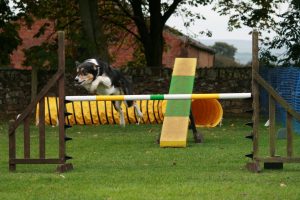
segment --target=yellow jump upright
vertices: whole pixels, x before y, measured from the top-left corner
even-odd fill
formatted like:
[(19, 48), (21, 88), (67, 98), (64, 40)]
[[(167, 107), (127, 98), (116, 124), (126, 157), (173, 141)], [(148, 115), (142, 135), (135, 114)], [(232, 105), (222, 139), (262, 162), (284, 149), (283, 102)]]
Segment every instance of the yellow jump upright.
[[(169, 102), (168, 100), (162, 128), (160, 140), (160, 147), (186, 147), (187, 143), (187, 137), (190, 111), (191, 107), (191, 100), (174, 100)], [(193, 90), (194, 81), (196, 68), (197, 60), (196, 58), (176, 58), (173, 70), (171, 83), (170, 85), (169, 94), (192, 94)]]

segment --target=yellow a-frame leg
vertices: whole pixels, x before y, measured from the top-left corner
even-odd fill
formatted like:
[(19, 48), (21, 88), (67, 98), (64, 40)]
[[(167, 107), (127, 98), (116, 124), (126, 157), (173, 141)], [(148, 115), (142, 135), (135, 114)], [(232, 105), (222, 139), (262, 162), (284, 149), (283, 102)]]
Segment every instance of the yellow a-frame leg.
[[(186, 147), (187, 143), (187, 137), (189, 121), (189, 117), (191, 105), (191, 100), (168, 100), (164, 120), (161, 133), (160, 142), (160, 147)], [(172, 78), (169, 91), (169, 94), (190, 94), (193, 92), (193, 88), (194, 82), (197, 59), (195, 58), (176, 58), (172, 75)]]

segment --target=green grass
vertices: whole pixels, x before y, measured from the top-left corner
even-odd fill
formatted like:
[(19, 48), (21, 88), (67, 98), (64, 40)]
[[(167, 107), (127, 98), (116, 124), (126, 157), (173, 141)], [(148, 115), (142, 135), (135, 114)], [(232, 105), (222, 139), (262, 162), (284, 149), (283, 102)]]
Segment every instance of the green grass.
[[(285, 164), (283, 170), (276, 171), (272, 170), (265, 170), (261, 173), (257, 174), (249, 172), (244, 168), (245, 164), (249, 159), (243, 156), (251, 152), (252, 142), (243, 138), (252, 130), (244, 125), (250, 118), (230, 118), (223, 121), (223, 126), (211, 129), (198, 129), (204, 134), (205, 140), (203, 144), (195, 144), (190, 133), (187, 148), (159, 148), (155, 141), (161, 129), (161, 125), (131, 125), (124, 128), (117, 126), (77, 126), (67, 130), (68, 135), (74, 138), (68, 142), (68, 155), (73, 156), (72, 162), (74, 166), (74, 170), (68, 173), (60, 174), (54, 172), (56, 165), (17, 165), (17, 171), (13, 173), (8, 173), (8, 153), (7, 124), (1, 124), (0, 130), (0, 200), (27, 199), (118, 199), (164, 199), (273, 199), (300, 199), (300, 164)], [(57, 155), (57, 128), (47, 127), (47, 155), (53, 157)], [(262, 154), (267, 154), (267, 129), (261, 125), (261, 148)], [(32, 125), (32, 147), (38, 150), (37, 141), (37, 128)], [(295, 136), (295, 149), (298, 156), (300, 152), (300, 138)], [(279, 153), (283, 152), (285, 140), (278, 141)], [(22, 144), (21, 128), (18, 132), (17, 144)], [(37, 151), (31, 151), (32, 155), (37, 155)], [(22, 150), (18, 150), (17, 154), (22, 155)]]

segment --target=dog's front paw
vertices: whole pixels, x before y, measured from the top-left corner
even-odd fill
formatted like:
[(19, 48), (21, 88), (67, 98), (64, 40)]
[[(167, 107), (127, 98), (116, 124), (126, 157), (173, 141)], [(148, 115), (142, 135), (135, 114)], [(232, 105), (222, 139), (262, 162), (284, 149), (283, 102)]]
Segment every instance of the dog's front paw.
[(90, 92), (96, 92), (97, 89), (100, 83), (102, 83), (103, 79), (101, 76), (98, 76), (92, 83), (90, 88)]
[(95, 94), (96, 94), (97, 90), (98, 84), (92, 84), (90, 88), (90, 93)]

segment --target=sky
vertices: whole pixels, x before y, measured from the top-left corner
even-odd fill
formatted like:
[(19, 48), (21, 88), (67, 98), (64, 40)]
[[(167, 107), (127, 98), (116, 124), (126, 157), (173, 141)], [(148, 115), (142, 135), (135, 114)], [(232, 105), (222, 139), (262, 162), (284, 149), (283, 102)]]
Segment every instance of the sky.
[(233, 39), (244, 40), (251, 40), (251, 37), (248, 33), (252, 30), (250, 28), (246, 27), (229, 32), (227, 28), (227, 24), (229, 17), (227, 16), (219, 16), (219, 14), (214, 11), (213, 11), (211, 6), (207, 6), (199, 8), (201, 13), (206, 17), (206, 20), (199, 20), (194, 26), (187, 28), (186, 29), (183, 25), (183, 20), (181, 17), (177, 17), (171, 16), (169, 20), (167, 21), (167, 25), (168, 25), (177, 29), (183, 33), (187, 35), (191, 35), (196, 34), (200, 31), (203, 30), (210, 30), (212, 33), (212, 37), (208, 37), (204, 35), (199, 36), (197, 39), (206, 39), (229, 40)]
[[(227, 16), (219, 16), (219, 14), (212, 10), (212, 6), (204, 6), (206, 7), (202, 7), (198, 8), (202, 14), (206, 17), (205, 21), (202, 20), (198, 22), (193, 26), (186, 29), (183, 25), (183, 20), (181, 17), (177, 17), (171, 16), (171, 18), (167, 21), (167, 25), (168, 25), (175, 28), (183, 33), (187, 35), (190, 35), (197, 34), (199, 31), (208, 29), (208, 30), (212, 31), (212, 37), (208, 37), (204, 35), (202, 35), (195, 39), (201, 40), (205, 39), (222, 40), (251, 40), (251, 35), (249, 35), (249, 33), (252, 29), (248, 27), (244, 26), (240, 29), (237, 29), (233, 31), (228, 31), (227, 26), (228, 21), (229, 17)], [(287, 5), (283, 5), (279, 8), (282, 10), (286, 9)]]

